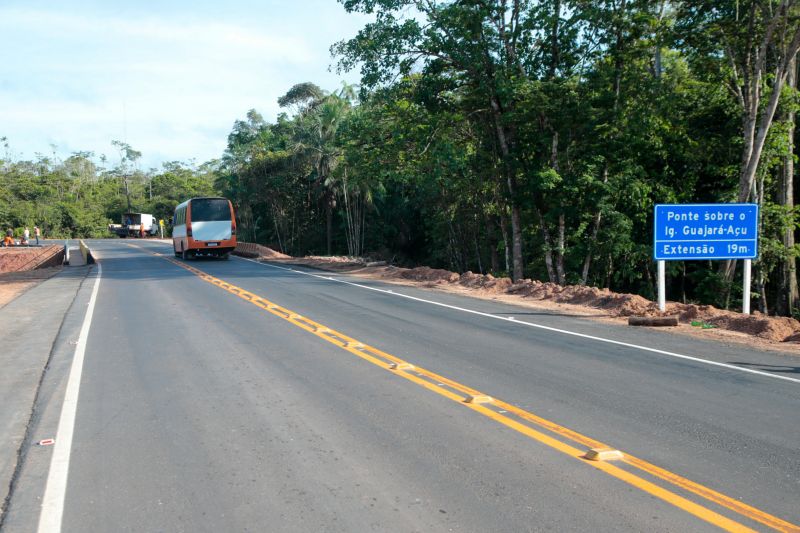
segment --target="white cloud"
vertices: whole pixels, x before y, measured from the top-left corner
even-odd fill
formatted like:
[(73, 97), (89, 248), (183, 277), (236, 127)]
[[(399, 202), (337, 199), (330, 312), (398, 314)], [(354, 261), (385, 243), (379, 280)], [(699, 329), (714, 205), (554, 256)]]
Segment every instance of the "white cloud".
[[(332, 90), (339, 87), (338, 76), (325, 71), (331, 61), (327, 49), (334, 40), (350, 36), (363, 20), (350, 20), (352, 30), (339, 34), (342, 25), (324, 19), (320, 28), (309, 27), (302, 33), (280, 26), (280, 19), (265, 17), (270, 27), (255, 28), (252, 20), (220, 20), (186, 19), (177, 15), (128, 17), (19, 8), (0, 8), (0, 52), (4, 67), (0, 72), (0, 136), (7, 136), (13, 148), (27, 156), (50, 151), (49, 144), (57, 144), (63, 155), (82, 149), (112, 156), (111, 139), (124, 140), (143, 153), (144, 166), (154, 166), (165, 160), (205, 160), (221, 156), (232, 122), (254, 106), (268, 118), (278, 114), (277, 98), (296, 82), (312, 81)], [(341, 20), (348, 20), (342, 9), (334, 5)]]

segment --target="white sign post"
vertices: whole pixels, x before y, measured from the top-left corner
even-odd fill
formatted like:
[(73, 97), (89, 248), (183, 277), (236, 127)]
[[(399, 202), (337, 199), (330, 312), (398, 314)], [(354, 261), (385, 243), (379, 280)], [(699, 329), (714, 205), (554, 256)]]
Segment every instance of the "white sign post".
[(663, 312), (666, 308), (665, 289), (665, 262), (666, 261), (662, 260), (657, 261), (658, 267), (658, 300), (659, 310)]
[(750, 313), (751, 280), (751, 267), (752, 259), (744, 259), (743, 286), (743, 308), (742, 313), (749, 315)]

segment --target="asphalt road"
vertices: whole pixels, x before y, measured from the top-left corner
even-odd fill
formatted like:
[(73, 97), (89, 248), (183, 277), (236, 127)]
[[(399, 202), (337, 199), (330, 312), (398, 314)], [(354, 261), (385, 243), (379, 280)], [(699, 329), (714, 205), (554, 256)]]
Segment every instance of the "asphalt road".
[[(63, 531), (701, 531), (744, 526), (764, 531), (800, 523), (800, 360), (648, 330), (622, 328), (485, 301), (310, 271), (303, 273), (244, 260), (183, 262), (172, 258), (171, 247), (153, 242), (95, 241), (91, 245), (102, 267), (80, 381), (61, 524)], [(28, 453), (4, 526), (8, 531), (36, 530), (53, 447), (41, 447)], [(36, 435), (57, 435), (71, 355), (63, 354), (43, 381)], [(595, 439), (660, 470), (615, 460), (609, 468), (572, 456), (566, 446), (587, 450), (567, 429)], [(388, 371), (378, 351), (342, 348), (337, 332), (444, 378), (401, 368)], [(505, 404), (467, 404), (456, 398), (466, 385)], [(650, 351), (646, 347), (767, 373), (761, 375)], [(253, 294), (289, 310), (288, 320), (252, 303)], [(89, 303), (91, 284), (84, 284), (82, 305), (73, 305), (75, 333)], [(611, 344), (588, 336), (620, 341), (630, 345)], [(521, 321), (566, 331), (540, 329)], [(547, 420), (536, 423), (526, 412)]]

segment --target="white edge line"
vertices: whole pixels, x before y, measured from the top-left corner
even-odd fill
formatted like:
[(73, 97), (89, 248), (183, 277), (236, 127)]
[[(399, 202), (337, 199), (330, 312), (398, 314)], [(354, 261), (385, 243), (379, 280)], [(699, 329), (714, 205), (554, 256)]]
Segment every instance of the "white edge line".
[(101, 264), (97, 263), (98, 267), (87, 310), (81, 327), (70, 370), (49, 469), (38, 526), (38, 533), (57, 533), (61, 531), (62, 520), (76, 413), (85, 352), (102, 272)]
[(325, 280), (332, 281), (365, 289), (405, 298), (467, 313), (526, 326), (616, 345), (628, 347), (681, 359), (756, 375), (763, 376), (800, 384), (800, 379), (788, 377), (714, 361), (634, 344), (556, 328), (511, 318), (504, 317), (429, 300), (387, 290), (368, 286), (327, 276), (319, 275), (291, 268), (265, 263), (242, 257), (237, 257), (237, 259), (248, 261), (264, 266), (293, 272)]

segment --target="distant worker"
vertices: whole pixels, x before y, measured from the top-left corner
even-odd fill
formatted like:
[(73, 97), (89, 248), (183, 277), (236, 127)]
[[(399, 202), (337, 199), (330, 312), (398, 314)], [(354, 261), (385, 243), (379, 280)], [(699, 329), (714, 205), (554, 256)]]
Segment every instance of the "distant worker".
[(41, 243), (39, 242), (40, 236), (40, 229), (38, 226), (34, 226), (34, 233), (36, 241), (36, 244), (38, 245)]
[(144, 238), (145, 236), (144, 224), (143, 221), (140, 223), (139, 234), (140, 238)]
[(29, 242), (27, 238), (23, 235), (19, 242), (19, 245), (22, 246), (28, 246), (29, 244)]
[(30, 231), (28, 227), (25, 227), (23, 233), (23, 241), (27, 244), (30, 238)]
[(2, 243), (4, 247), (13, 246), (14, 246), (13, 231), (13, 230), (9, 228), (6, 232), (5, 236)]

